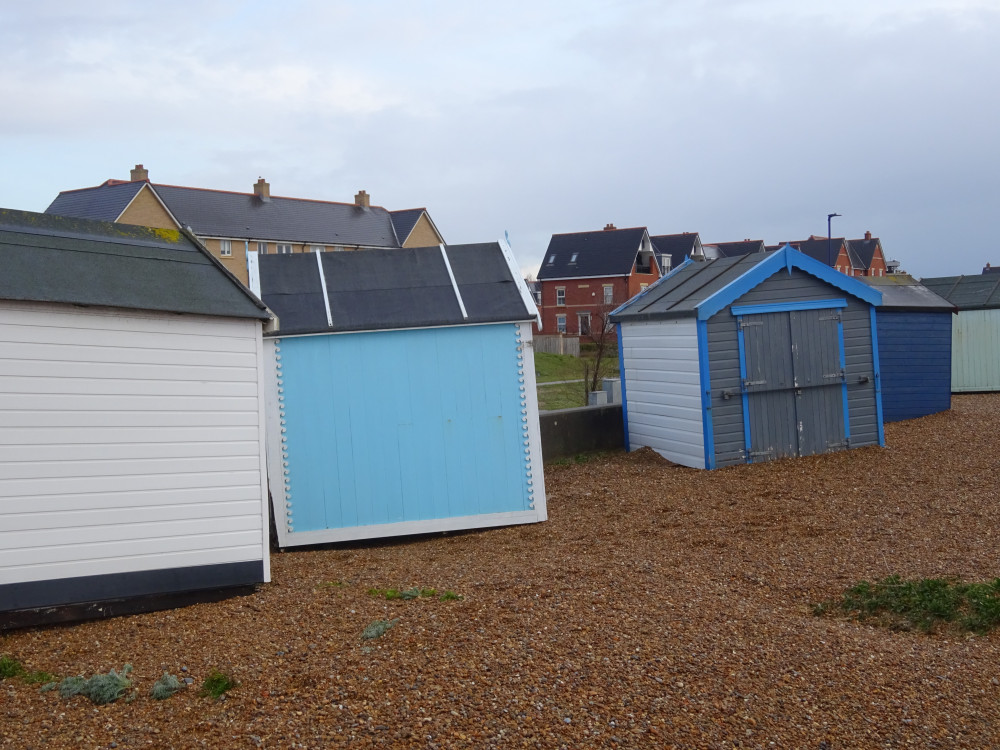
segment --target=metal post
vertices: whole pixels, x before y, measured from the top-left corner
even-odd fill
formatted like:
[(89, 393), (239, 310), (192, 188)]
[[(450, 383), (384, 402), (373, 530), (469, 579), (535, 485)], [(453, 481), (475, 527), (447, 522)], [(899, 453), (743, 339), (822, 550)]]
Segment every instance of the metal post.
[(842, 216), (838, 213), (832, 213), (828, 215), (828, 264), (833, 268), (832, 247), (832, 243), (831, 222), (832, 218)]

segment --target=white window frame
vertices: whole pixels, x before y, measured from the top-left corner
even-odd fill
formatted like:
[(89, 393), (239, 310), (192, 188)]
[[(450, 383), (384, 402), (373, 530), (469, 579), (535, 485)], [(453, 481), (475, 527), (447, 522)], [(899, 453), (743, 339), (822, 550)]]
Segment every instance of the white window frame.
[(614, 294), (614, 290), (613, 285), (603, 285), (603, 304), (608, 305), (613, 304)]
[(232, 257), (232, 241), (228, 239), (220, 239), (220, 257)]
[(258, 254), (267, 254), (267, 242), (261, 241), (257, 241), (256, 245)]
[(556, 287), (556, 306), (566, 306), (566, 287)]
[[(578, 331), (581, 336), (587, 336), (592, 334), (591, 319), (591, 314), (588, 310), (587, 312), (577, 312), (578, 324)], [(584, 330), (584, 321), (586, 321), (586, 333)]]
[(293, 251), (293, 246), (289, 243), (276, 243), (276, 254), (291, 254)]
[(556, 316), (556, 329), (557, 333), (567, 333), (566, 322), (566, 314), (561, 314)]

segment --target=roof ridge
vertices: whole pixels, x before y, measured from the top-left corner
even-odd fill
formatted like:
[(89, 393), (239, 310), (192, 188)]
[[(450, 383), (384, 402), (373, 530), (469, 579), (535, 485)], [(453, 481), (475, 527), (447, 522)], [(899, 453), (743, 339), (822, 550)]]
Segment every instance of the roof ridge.
[[(166, 183), (149, 183), (153, 188), (162, 187), (203, 192), (208, 192), (249, 197), (254, 197), (255, 193), (251, 192), (247, 193), (238, 191), (225, 190), (210, 188), (202, 188), (170, 184)], [(308, 198), (300, 198), (288, 196), (284, 196), (270, 195), (271, 200), (279, 199), (284, 200), (326, 204), (329, 205), (339, 205), (351, 207), (359, 207), (354, 203)], [(389, 211), (382, 206), (373, 205), (368, 208), (376, 208)]]
[(610, 229), (585, 230), (574, 232), (555, 233), (551, 236), (567, 236), (583, 234), (596, 234), (616, 232), (624, 231), (643, 230), (648, 231), (648, 228), (644, 226), (638, 226), (634, 227), (626, 227)]

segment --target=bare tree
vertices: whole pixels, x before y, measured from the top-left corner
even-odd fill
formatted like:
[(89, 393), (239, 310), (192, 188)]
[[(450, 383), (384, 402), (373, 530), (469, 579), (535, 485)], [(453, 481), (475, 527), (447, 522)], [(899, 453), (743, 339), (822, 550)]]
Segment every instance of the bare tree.
[[(582, 358), (583, 365), (585, 396), (585, 404), (587, 400), (587, 393), (599, 390), (599, 385), (607, 367), (605, 363), (617, 353), (616, 346), (617, 339), (614, 332), (614, 325), (610, 319), (611, 313), (621, 304), (613, 300), (609, 303), (602, 303), (591, 311), (589, 337), (595, 346), (594, 358)], [(585, 334), (581, 330), (581, 338)]]

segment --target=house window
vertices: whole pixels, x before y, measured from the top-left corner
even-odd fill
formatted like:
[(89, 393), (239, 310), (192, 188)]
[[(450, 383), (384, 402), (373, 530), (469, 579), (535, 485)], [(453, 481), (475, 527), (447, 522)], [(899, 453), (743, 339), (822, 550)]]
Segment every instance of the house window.
[(260, 254), (267, 254), (267, 242), (258, 241), (256, 244), (257, 248), (257, 252)]
[(566, 315), (556, 315), (556, 329), (558, 333), (566, 333)]
[(606, 306), (612, 304), (613, 300), (613, 285), (603, 285), (603, 302)]
[(578, 252), (574, 252), (571, 256), (570, 262), (571, 264), (575, 264), (578, 256)]
[(565, 287), (556, 287), (556, 306), (565, 306)]
[(591, 331), (591, 327), (590, 325), (591, 319), (590, 312), (578, 313), (578, 323), (580, 335), (590, 335)]
[(547, 265), (553, 265), (555, 261), (555, 254), (549, 256), (547, 261)]
[(641, 283), (640, 286), (640, 292), (645, 290), (648, 288), (649, 284), (647, 283)]
[(225, 239), (220, 241), (220, 255), (223, 257), (232, 257), (232, 245), (231, 240)]
[(288, 244), (278, 243), (276, 246), (276, 252), (279, 254), (292, 254), (292, 245)]

